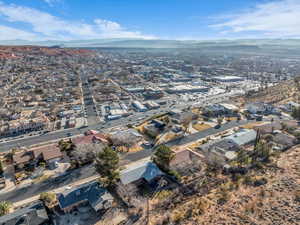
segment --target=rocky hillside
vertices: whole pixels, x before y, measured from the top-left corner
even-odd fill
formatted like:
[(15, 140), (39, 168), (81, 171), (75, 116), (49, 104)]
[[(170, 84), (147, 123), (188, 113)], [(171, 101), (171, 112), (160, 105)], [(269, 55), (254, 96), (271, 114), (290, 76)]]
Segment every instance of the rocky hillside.
[(208, 177), (203, 177), (192, 184), (179, 191), (169, 194), (166, 198), (153, 200), (152, 209), (150, 216), (152, 224), (160, 225), (165, 224), (196, 225), (239, 225), (279, 225), (283, 224), (288, 225), (294, 225), (299, 224), (300, 218), (300, 145), (287, 151), (275, 156), (270, 163), (245, 175), (237, 176), (233, 179), (221, 174), (215, 174)]
[(94, 51), (83, 49), (72, 49), (55, 47), (51, 47), (29, 46), (0, 46), (0, 59), (17, 58), (21, 58), (29, 55), (50, 56), (66, 56), (81, 55), (92, 54), (93, 52)]

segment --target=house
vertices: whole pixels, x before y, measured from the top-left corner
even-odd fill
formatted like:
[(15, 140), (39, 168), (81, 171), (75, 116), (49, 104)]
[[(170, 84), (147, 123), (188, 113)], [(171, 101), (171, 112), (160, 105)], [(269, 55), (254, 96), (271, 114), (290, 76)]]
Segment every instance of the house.
[(267, 123), (255, 126), (254, 129), (260, 133), (260, 134), (264, 134), (273, 133), (274, 130), (281, 130), (282, 128), (282, 124), (280, 122), (276, 121), (275, 122)]
[(121, 171), (120, 176), (120, 180), (123, 185), (127, 185), (132, 183), (139, 184), (145, 182), (150, 185), (152, 181), (156, 178), (165, 174), (152, 162), (150, 161), (144, 161), (146, 162), (137, 163), (133, 165), (131, 165), (126, 169)]
[(222, 165), (226, 164), (230, 161), (236, 158), (238, 152), (242, 146), (245, 146), (254, 143), (256, 139), (257, 135), (256, 131), (249, 129), (242, 129), (237, 132), (231, 135), (221, 139), (209, 142), (198, 147), (198, 150), (202, 153), (203, 153), (206, 158), (207, 161), (213, 161), (217, 162)]
[(86, 135), (77, 137), (72, 139), (72, 143), (76, 144), (74, 145), (87, 144), (94, 144), (101, 143), (108, 144), (109, 142), (109, 141), (105, 135), (100, 133), (92, 133), (90, 132)]
[(110, 137), (111, 142), (116, 146), (126, 146), (131, 147), (135, 145), (138, 145), (143, 139), (144, 141), (144, 137), (134, 129), (129, 129), (125, 130), (119, 131), (113, 133)]
[(182, 176), (187, 175), (192, 171), (192, 172), (201, 170), (201, 165), (203, 161), (203, 158), (198, 154), (194, 152), (187, 149), (184, 149), (179, 151), (173, 152), (176, 154), (170, 163), (170, 169), (176, 171), (182, 175)]
[(148, 135), (153, 138), (154, 138), (160, 134), (163, 131), (154, 124), (152, 123), (149, 124), (144, 126), (144, 133)]
[(288, 102), (288, 103), (284, 105), (286, 110), (286, 111), (291, 112), (296, 108), (299, 108), (300, 106), (300, 104), (296, 103), (292, 101)]
[(59, 146), (56, 144), (48, 144), (50, 145), (46, 145), (33, 148), (30, 149), (25, 151), (15, 153), (13, 156), (13, 163), (15, 167), (15, 168), (19, 169), (23, 168), (26, 165), (30, 165), (34, 167), (36, 166), (39, 161), (45, 161), (46, 163), (51, 169), (56, 167), (55, 165), (57, 161), (59, 161), (63, 156), (62, 152), (60, 150)]
[(206, 162), (215, 162), (223, 166), (229, 162), (230, 161), (236, 158), (239, 147), (237, 144), (230, 139), (225, 139), (225, 138), (220, 140), (207, 143), (207, 144), (202, 145), (197, 148), (205, 157)]
[(196, 119), (197, 119), (197, 115), (191, 112), (182, 112), (178, 111), (180, 112), (173, 111), (173, 113), (171, 115), (171, 121), (174, 123), (179, 124), (187, 122), (185, 121), (190, 121)]
[(230, 140), (235, 143), (239, 146), (244, 146), (248, 144), (254, 143), (257, 137), (257, 132), (255, 130), (251, 129), (241, 129), (235, 133), (231, 135), (226, 137), (225, 139)]
[(66, 213), (71, 211), (78, 206), (79, 206), (85, 203), (89, 204), (96, 212), (107, 209), (111, 207), (113, 202), (113, 198), (112, 196), (105, 188), (101, 187), (99, 183), (94, 181), (94, 182), (89, 183), (76, 187), (72, 189), (59, 194), (58, 193), (57, 200), (58, 198), (59, 207)]
[(12, 213), (0, 217), (0, 225), (44, 225), (49, 224), (49, 219), (46, 211), (42, 202), (38, 201), (29, 206), (22, 208), (17, 210)]
[(227, 115), (227, 116), (234, 115), (238, 110), (239, 109), (235, 106), (230, 104), (226, 104), (225, 103), (221, 104), (215, 104), (209, 105), (204, 108), (203, 113), (204, 115), (209, 116), (217, 117)]
[(279, 110), (274, 107), (273, 105), (264, 103), (262, 102), (257, 102), (255, 103), (251, 103), (246, 105), (246, 107), (245, 107), (248, 112), (252, 114), (280, 114)]
[(297, 138), (296, 138), (293, 136), (280, 132), (276, 132), (273, 136), (273, 142), (277, 144), (282, 150), (287, 149), (297, 144)]

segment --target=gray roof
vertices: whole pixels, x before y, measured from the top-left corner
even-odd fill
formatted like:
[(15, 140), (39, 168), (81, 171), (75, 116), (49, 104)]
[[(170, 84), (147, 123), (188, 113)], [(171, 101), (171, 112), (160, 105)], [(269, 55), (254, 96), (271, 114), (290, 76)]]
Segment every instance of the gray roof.
[(63, 209), (71, 206), (80, 202), (86, 201), (97, 211), (102, 208), (105, 208), (104, 203), (105, 205), (107, 201), (112, 201), (113, 197), (108, 193), (106, 189), (101, 187), (98, 182), (93, 182), (85, 184), (65, 192), (58, 195), (58, 199), (60, 207)]
[(241, 129), (241, 130), (225, 138), (225, 139), (229, 139), (236, 143), (237, 145), (241, 146), (252, 142), (255, 141), (257, 134), (255, 130), (249, 129)]
[(35, 225), (41, 225), (45, 223), (49, 220), (47, 213), (42, 202), (41, 201), (37, 201), (37, 202), (27, 207), (17, 210), (12, 213), (0, 217), (0, 225), (28, 225), (26, 224)]
[(233, 140), (224, 138), (222, 139), (211, 141), (207, 143), (200, 146), (200, 150), (201, 149), (204, 151), (208, 151), (214, 148), (222, 149), (226, 151), (235, 150), (239, 149), (238, 148), (238, 146)]
[(125, 185), (133, 182), (143, 178), (144, 179), (148, 182), (157, 177), (164, 174), (155, 164), (149, 161), (145, 161), (147, 162), (139, 163), (138, 163), (122, 171), (121, 170), (120, 178), (121, 182)]

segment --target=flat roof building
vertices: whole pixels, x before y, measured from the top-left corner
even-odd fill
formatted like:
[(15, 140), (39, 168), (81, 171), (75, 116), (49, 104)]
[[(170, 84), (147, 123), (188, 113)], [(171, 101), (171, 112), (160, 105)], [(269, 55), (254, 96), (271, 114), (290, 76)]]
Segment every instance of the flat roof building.
[(222, 82), (237, 82), (244, 81), (244, 78), (236, 76), (218, 76), (211, 78), (215, 81)]
[(209, 87), (203, 86), (195, 86), (187, 84), (188, 85), (179, 85), (169, 88), (168, 88), (165, 90), (169, 93), (179, 93), (196, 92), (207, 92), (209, 91)]

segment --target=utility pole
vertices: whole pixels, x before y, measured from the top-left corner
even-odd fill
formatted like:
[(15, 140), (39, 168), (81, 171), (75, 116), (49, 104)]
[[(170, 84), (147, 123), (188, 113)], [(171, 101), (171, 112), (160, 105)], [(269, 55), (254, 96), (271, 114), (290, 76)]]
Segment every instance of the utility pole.
[(152, 195), (151, 197), (151, 194), (148, 198), (147, 196), (147, 225), (150, 225), (150, 200), (154, 198), (160, 189), (166, 185), (167, 183), (164, 179), (160, 178), (158, 182), (158, 186), (155, 189)]

